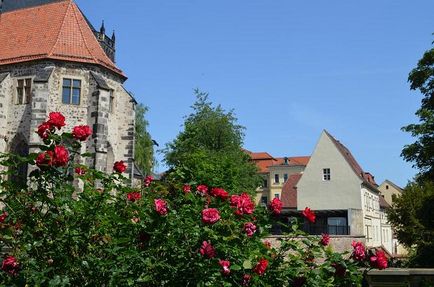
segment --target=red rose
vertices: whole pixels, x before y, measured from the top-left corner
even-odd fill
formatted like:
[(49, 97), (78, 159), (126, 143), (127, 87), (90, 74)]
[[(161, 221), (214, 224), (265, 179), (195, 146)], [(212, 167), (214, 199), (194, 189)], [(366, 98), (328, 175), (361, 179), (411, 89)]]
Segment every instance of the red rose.
[(145, 187), (149, 187), (152, 182), (154, 179), (152, 176), (146, 176), (145, 181), (144, 179), (144, 183)]
[(126, 168), (127, 168), (126, 164), (122, 161), (118, 161), (114, 163), (113, 170), (118, 173), (122, 173), (125, 172)]
[(199, 185), (199, 187), (198, 185), (196, 189), (197, 191), (197, 192), (203, 195), (207, 194), (208, 192), (208, 187), (205, 185)]
[(57, 112), (51, 112), (49, 115), (49, 120), (46, 122), (49, 124), (53, 127), (60, 129), (64, 126), (65, 126), (65, 118), (61, 113)]
[(219, 260), (219, 264), (222, 268), (221, 272), (222, 272), (223, 275), (229, 275), (230, 273), (230, 262), (226, 260)]
[(252, 214), (254, 210), (255, 206), (255, 205), (247, 193), (243, 193), (240, 195), (232, 195), (230, 199), (230, 203), (231, 207), (236, 208), (235, 214), (239, 215), (248, 214)]
[(39, 154), (36, 159), (36, 165), (40, 168), (42, 168), (50, 166), (54, 163), (53, 162), (54, 155), (52, 151), (48, 151)]
[(256, 225), (251, 222), (248, 222), (244, 224), (244, 231), (246, 232), (247, 236), (252, 237), (254, 233), (255, 233), (257, 228)]
[(51, 132), (51, 125), (47, 122), (45, 122), (38, 126), (37, 134), (43, 139), (47, 139), (49, 135)]
[(313, 211), (312, 212), (310, 208), (306, 207), (304, 211), (302, 213), (305, 218), (312, 223), (315, 223), (315, 220), (316, 216), (314, 212)]
[(248, 274), (244, 274), (243, 277), (242, 286), (249, 286), (252, 276)]
[(82, 141), (86, 141), (88, 138), (88, 137), (92, 135), (92, 130), (89, 126), (85, 125), (81, 125), (79, 126), (75, 126), (73, 129), (72, 134), (75, 139)]
[(214, 208), (207, 208), (202, 211), (202, 221), (205, 223), (209, 224), (213, 224), (220, 220), (220, 218), (221, 218), (218, 210)]
[(19, 270), (19, 265), (15, 257), (12, 256), (8, 256), (3, 260), (1, 269), (5, 272), (13, 276), (17, 275)]
[(221, 188), (212, 188), (210, 194), (215, 197), (220, 198), (220, 199), (225, 200), (229, 197), (229, 193), (223, 189)]
[(167, 206), (167, 202), (165, 200), (161, 199), (156, 199), (154, 200), (155, 208), (156, 212), (161, 215), (163, 216), (167, 214), (168, 212)]
[(324, 234), (323, 232), (322, 237), (320, 242), (323, 246), (327, 246), (328, 245), (330, 241), (330, 237), (329, 234)]
[(203, 242), (200, 249), (200, 254), (209, 258), (214, 258), (216, 255), (215, 249), (214, 248), (209, 241), (203, 241)]
[(388, 264), (388, 262), (384, 252), (380, 250), (377, 250), (375, 256), (371, 256), (370, 259), (371, 266), (377, 268), (381, 270), (387, 268)]
[(86, 169), (81, 167), (76, 167), (75, 169), (75, 173), (79, 175), (85, 175), (86, 171)]
[(362, 261), (365, 259), (366, 255), (366, 251), (364, 246), (362, 242), (357, 242), (353, 241), (352, 244), (353, 248), (352, 257), (353, 258), (358, 261)]
[(259, 261), (255, 267), (253, 271), (259, 275), (263, 275), (265, 272), (268, 265), (268, 260), (267, 260), (263, 258), (259, 260)]
[(184, 193), (190, 193), (191, 191), (191, 186), (189, 185), (184, 185), (183, 188)]
[(277, 215), (281, 213), (283, 206), (283, 205), (282, 201), (278, 198), (274, 198), (270, 203), (269, 206), (269, 210), (275, 215)]
[(54, 150), (54, 154), (53, 165), (57, 167), (61, 167), (66, 166), (69, 160), (69, 153), (67, 149), (63, 146), (55, 146)]
[(137, 192), (132, 192), (127, 194), (127, 199), (132, 202), (134, 202), (141, 199), (142, 195), (141, 197), (141, 193)]
[(4, 223), (8, 215), (8, 212), (4, 211), (3, 212), (0, 216), (0, 223)]

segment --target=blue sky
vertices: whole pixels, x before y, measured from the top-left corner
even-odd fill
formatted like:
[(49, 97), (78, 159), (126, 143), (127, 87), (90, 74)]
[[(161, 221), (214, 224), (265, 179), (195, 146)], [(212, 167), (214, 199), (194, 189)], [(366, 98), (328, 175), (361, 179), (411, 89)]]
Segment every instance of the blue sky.
[(105, 0), (75, 0), (96, 28), (104, 18), (107, 31), (116, 30), (117, 48), (117, 64), (129, 77), (125, 87), (133, 92), (138, 101), (148, 106), (150, 110), (147, 116), (152, 137), (162, 146), (173, 139), (181, 129), (184, 116), (190, 113), (190, 106), (194, 101), (193, 88), (209, 92), (211, 100), (227, 109), (234, 109), (240, 123), (246, 127), (245, 148), (254, 151), (266, 151), (275, 156), (311, 155), (322, 130), (326, 129), (349, 148), (364, 169), (374, 174), (378, 183), (388, 179), (404, 186), (417, 172), (400, 157), (402, 147), (414, 140), (399, 129), (403, 126), (418, 121), (414, 113), (420, 104), (421, 95), (408, 89), (407, 75), (434, 39), (434, 0), (357, 1), (221, 0), (217, 1), (195, 0), (127, 0), (123, 1)]

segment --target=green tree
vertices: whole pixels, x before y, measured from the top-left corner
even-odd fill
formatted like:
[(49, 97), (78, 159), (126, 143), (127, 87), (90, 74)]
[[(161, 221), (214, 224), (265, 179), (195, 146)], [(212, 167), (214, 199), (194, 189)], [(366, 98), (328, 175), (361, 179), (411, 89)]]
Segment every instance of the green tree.
[(171, 169), (170, 175), (188, 182), (205, 184), (211, 186), (218, 186), (234, 192), (248, 191), (253, 194), (260, 181), (257, 175), (257, 169), (248, 156), (242, 149), (245, 128), (237, 123), (237, 119), (232, 111), (227, 112), (220, 105), (214, 106), (208, 99), (208, 94), (195, 90), (197, 101), (192, 105), (193, 112), (185, 118), (184, 128), (173, 141), (166, 146), (165, 153), (165, 161)]
[(419, 176), (420, 180), (428, 179), (434, 182), (434, 48), (425, 52), (423, 56), (419, 61), (416, 68), (411, 71), (408, 79), (412, 90), (419, 90), (423, 96), (420, 109), (415, 113), (419, 118), (419, 123), (410, 125), (403, 127), (403, 130), (410, 133), (417, 140), (413, 143), (405, 146), (402, 152), (402, 156), (406, 161), (413, 162), (414, 167), (419, 168)]
[(152, 170), (154, 162), (154, 155), (153, 142), (151, 137), (147, 129), (149, 124), (147, 120), (145, 119), (145, 115), (148, 110), (148, 108), (142, 104), (138, 104), (136, 108), (135, 123), (135, 152), (134, 156), (135, 162), (138, 167), (142, 173), (146, 174), (150, 174)]

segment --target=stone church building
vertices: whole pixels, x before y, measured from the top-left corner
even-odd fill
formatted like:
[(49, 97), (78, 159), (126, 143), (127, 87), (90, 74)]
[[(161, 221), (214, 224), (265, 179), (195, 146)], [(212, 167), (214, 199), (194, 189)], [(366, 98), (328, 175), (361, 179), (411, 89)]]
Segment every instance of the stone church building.
[(67, 125), (63, 130), (70, 131), (74, 125), (89, 125), (93, 130), (93, 136), (83, 147), (83, 152), (90, 152), (94, 154), (93, 158), (87, 159), (84, 163), (99, 170), (111, 172), (114, 161), (122, 160), (129, 165), (125, 174), (131, 178), (133, 174), (135, 101), (131, 94), (127, 92), (123, 85), (127, 78), (115, 63), (115, 35), (107, 36), (103, 24), (99, 30), (95, 29), (73, 0), (0, 0), (0, 152), (13, 152), (24, 155), (30, 152), (38, 152), (39, 137), (35, 132), (38, 126), (47, 119), (49, 112), (57, 111), (65, 114)]

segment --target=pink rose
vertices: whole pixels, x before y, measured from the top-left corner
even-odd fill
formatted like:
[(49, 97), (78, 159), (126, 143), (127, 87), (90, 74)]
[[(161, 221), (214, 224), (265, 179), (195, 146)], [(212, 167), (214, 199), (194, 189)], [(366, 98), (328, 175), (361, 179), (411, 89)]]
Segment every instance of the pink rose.
[(282, 201), (278, 198), (275, 198), (270, 202), (269, 206), (268, 206), (270, 211), (275, 215), (277, 215), (281, 213), (283, 206), (283, 205)]
[(78, 126), (75, 126), (73, 129), (72, 134), (73, 136), (76, 140), (85, 141), (89, 138), (88, 137), (92, 135), (92, 129), (87, 125), (82, 125)]
[(219, 198), (223, 200), (226, 200), (229, 196), (228, 192), (221, 188), (212, 188), (210, 194), (215, 197)]
[(132, 202), (134, 202), (141, 199), (141, 193), (137, 192), (131, 192), (127, 194), (127, 199)]
[(255, 233), (257, 228), (256, 225), (251, 222), (248, 222), (244, 224), (244, 230), (246, 233), (248, 237), (252, 237), (254, 233)]
[(145, 187), (149, 187), (152, 182), (154, 179), (152, 176), (146, 176), (144, 182)]
[(327, 246), (328, 245), (330, 241), (330, 237), (329, 234), (327, 234), (323, 233), (322, 236), (320, 243), (324, 246)]
[(184, 193), (190, 193), (191, 191), (191, 186), (189, 185), (184, 185), (183, 188)]
[(127, 168), (126, 164), (122, 161), (118, 161), (114, 163), (113, 170), (118, 173), (122, 173), (125, 172), (126, 168)]
[(3, 212), (0, 216), (0, 223), (4, 223), (6, 219), (8, 216), (8, 212), (4, 211)]
[(253, 271), (259, 275), (263, 275), (265, 272), (268, 265), (268, 260), (267, 260), (263, 258), (259, 260), (259, 261), (255, 267)]
[(167, 214), (168, 213), (167, 202), (165, 200), (161, 199), (155, 199), (154, 201), (155, 209), (157, 213), (163, 216)]
[(200, 254), (209, 258), (214, 258), (216, 255), (215, 249), (214, 248), (209, 241), (203, 241), (203, 242), (200, 249)]
[(371, 266), (377, 268), (381, 270), (387, 268), (388, 264), (388, 262), (384, 252), (380, 250), (377, 250), (375, 256), (371, 256), (370, 259)]
[(353, 258), (358, 261), (362, 261), (365, 259), (366, 255), (366, 251), (364, 246), (362, 242), (357, 242), (353, 241), (352, 244), (353, 248), (352, 257)]
[(223, 275), (229, 275), (230, 273), (230, 262), (226, 260), (219, 260), (219, 264), (222, 268), (221, 272), (222, 272)]
[(49, 115), (49, 120), (46, 122), (49, 124), (53, 127), (60, 129), (64, 126), (65, 126), (65, 117), (59, 112), (51, 112)]
[(255, 208), (255, 205), (253, 201), (252, 201), (247, 193), (243, 193), (240, 195), (232, 195), (230, 199), (230, 203), (231, 207), (236, 208), (235, 214), (239, 215), (248, 214), (252, 214)]
[(310, 208), (306, 207), (304, 211), (302, 213), (303, 215), (309, 222), (314, 223), (315, 223), (316, 216), (314, 212), (313, 211), (312, 212)]
[(203, 210), (202, 211), (202, 221), (205, 223), (209, 224), (213, 224), (220, 220), (220, 218), (221, 218), (218, 210), (214, 208), (208, 208)]
[(15, 257), (11, 256), (8, 256), (3, 260), (1, 269), (10, 275), (14, 276), (18, 274), (19, 269), (19, 265)]
[(208, 192), (208, 187), (205, 185), (199, 185), (199, 187), (198, 185), (196, 189), (197, 191), (197, 192), (203, 195), (207, 194)]
[(47, 139), (49, 135), (51, 132), (51, 125), (47, 122), (45, 122), (38, 126), (37, 134), (43, 139)]
[(54, 150), (54, 154), (53, 165), (57, 167), (61, 167), (66, 166), (69, 160), (69, 153), (67, 149), (63, 146), (55, 146)]

